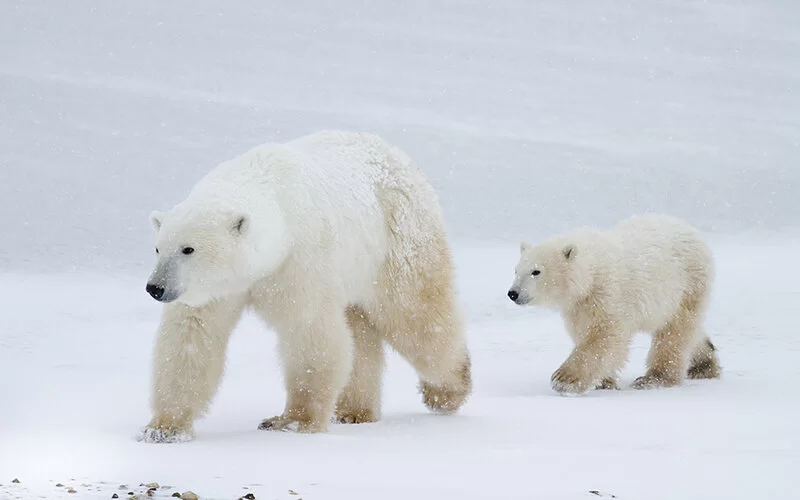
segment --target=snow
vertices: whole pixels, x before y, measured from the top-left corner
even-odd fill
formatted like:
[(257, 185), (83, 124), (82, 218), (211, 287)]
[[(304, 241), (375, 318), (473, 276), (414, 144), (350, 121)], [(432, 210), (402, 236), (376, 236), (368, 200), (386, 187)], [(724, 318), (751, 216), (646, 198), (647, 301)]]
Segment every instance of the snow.
[[(256, 431), (261, 419), (281, 412), (284, 397), (275, 352), (275, 335), (247, 315), (231, 342), (227, 375), (209, 417), (198, 422), (196, 441), (174, 445), (148, 445), (135, 442), (136, 431), (150, 419), (146, 405), (149, 359), (160, 306), (142, 292), (142, 279), (112, 276), (8, 274), (2, 278), (3, 302), (9, 309), (0, 362), (6, 377), (0, 436), (4, 445), (0, 463), (4, 482), (16, 477), (37, 494), (53, 494), (55, 483), (111, 481), (96, 498), (107, 498), (117, 485), (157, 482), (194, 490), (205, 498), (235, 498), (249, 485), (258, 498), (289, 498), (289, 488), (308, 498), (493, 498), (498, 496), (561, 499), (590, 498), (590, 489), (611, 493), (622, 499), (780, 498), (794, 490), (789, 471), (796, 468), (800, 446), (795, 424), (800, 416), (799, 364), (800, 338), (786, 316), (800, 298), (796, 284), (800, 263), (785, 264), (784, 256), (800, 252), (800, 239), (777, 246), (715, 244), (721, 274), (708, 325), (725, 367), (722, 381), (691, 381), (681, 388), (653, 391), (594, 392), (582, 397), (559, 397), (549, 387), (549, 376), (569, 352), (570, 342), (559, 317), (547, 311), (519, 308), (504, 297), (517, 249), (494, 245), (457, 251), (463, 304), (468, 312), (470, 345), (474, 362), (475, 393), (459, 415), (430, 415), (421, 403), (413, 371), (404, 361), (392, 355), (385, 381), (384, 418), (376, 424), (333, 425), (327, 435), (305, 435)], [(642, 373), (647, 337), (639, 337), (622, 380), (627, 384)]]
[[(706, 499), (789, 498), (796, 494), (792, 475), (800, 462), (800, 338), (792, 313), (800, 302), (800, 168), (800, 5), (791, 0), (629, 3), (586, 0), (572, 3), (419, 1), (389, 4), (352, 1), (264, 4), (250, 0), (222, 5), (205, 1), (63, 2), (33, 1), (0, 3), (0, 304), (0, 498), (109, 498), (118, 486), (158, 481), (211, 498), (237, 498), (250, 490), (259, 498), (533, 498)], [(150, 359), (160, 306), (143, 291), (154, 258), (148, 214), (178, 202), (210, 167), (262, 142), (338, 127), (376, 132), (407, 151), (426, 171), (437, 190), (451, 231), (474, 366), (475, 392), (458, 416), (432, 416), (421, 403), (412, 369), (396, 356), (390, 357), (381, 422), (355, 426), (335, 425), (324, 436), (259, 432), (255, 426), (284, 406), (273, 333), (248, 315), (231, 340), (226, 378), (208, 417), (198, 422), (196, 441), (162, 446), (137, 443), (134, 437), (149, 418), (147, 403)], [(559, 397), (549, 388), (549, 377), (569, 352), (570, 342), (559, 318), (549, 311), (518, 308), (506, 298), (521, 238), (533, 241), (578, 225), (605, 225), (643, 210), (678, 215), (707, 232), (719, 269), (707, 325), (724, 365), (724, 377), (667, 390), (595, 392), (579, 397)], [(637, 338), (624, 382), (642, 373), (648, 338)], [(57, 481), (77, 488), (74, 495), (54, 486)]]

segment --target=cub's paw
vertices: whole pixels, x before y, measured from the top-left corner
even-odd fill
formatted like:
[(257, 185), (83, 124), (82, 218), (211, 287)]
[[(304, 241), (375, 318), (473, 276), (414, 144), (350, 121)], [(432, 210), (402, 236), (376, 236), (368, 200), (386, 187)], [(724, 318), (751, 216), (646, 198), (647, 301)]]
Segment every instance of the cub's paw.
[(258, 425), (258, 430), (287, 432), (306, 433), (313, 433), (324, 432), (327, 430), (325, 425), (308, 421), (301, 421), (297, 419), (283, 416), (278, 416), (265, 419)]
[(566, 366), (562, 366), (554, 372), (551, 378), (551, 387), (557, 392), (563, 394), (582, 394), (586, 392), (591, 388), (592, 384), (579, 374), (573, 370)]
[(680, 380), (667, 377), (659, 373), (648, 373), (635, 379), (631, 386), (633, 389), (642, 390), (677, 386), (680, 384)]
[(618, 390), (619, 388), (616, 380), (611, 377), (607, 377), (602, 380), (595, 388), (597, 390)]
[(346, 424), (350, 424), (373, 423), (378, 421), (377, 415), (371, 410), (345, 411), (337, 410), (334, 419), (335, 423)]
[(191, 441), (195, 438), (193, 430), (172, 426), (148, 426), (143, 428), (137, 437), (137, 441), (145, 443), (179, 443)]

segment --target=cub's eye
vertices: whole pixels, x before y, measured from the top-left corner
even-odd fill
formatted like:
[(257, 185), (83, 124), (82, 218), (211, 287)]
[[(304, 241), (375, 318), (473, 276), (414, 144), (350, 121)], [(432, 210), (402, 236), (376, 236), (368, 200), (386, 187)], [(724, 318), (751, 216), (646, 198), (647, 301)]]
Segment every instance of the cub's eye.
[(155, 248), (155, 253), (158, 254), (159, 254), (159, 252), (158, 248)]
[(185, 255), (189, 255), (193, 253), (194, 252), (194, 248), (192, 247), (184, 247), (182, 251), (183, 254)]
[(541, 271), (539, 270), (535, 270), (533, 271), (532, 272), (532, 276), (537, 276), (541, 274)]

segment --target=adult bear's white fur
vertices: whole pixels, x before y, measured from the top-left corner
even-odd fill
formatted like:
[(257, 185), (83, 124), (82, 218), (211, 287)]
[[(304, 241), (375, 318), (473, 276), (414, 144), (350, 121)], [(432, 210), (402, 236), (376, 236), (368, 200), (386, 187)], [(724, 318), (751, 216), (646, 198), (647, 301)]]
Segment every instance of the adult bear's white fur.
[[(464, 403), (471, 389), (470, 363), (455, 295), (451, 256), (437, 197), (421, 171), (406, 154), (374, 135), (332, 131), (316, 133), (286, 143), (260, 146), (215, 168), (193, 188), (187, 199), (165, 214), (154, 212), (151, 218), (157, 233), (158, 263), (148, 283), (150, 293), (165, 303), (155, 351), (152, 401), (153, 417), (141, 436), (145, 441), (176, 441), (193, 438), (193, 421), (207, 409), (222, 376), (228, 339), (244, 310), (250, 307), (277, 331), (288, 401), (282, 415), (262, 421), (261, 429), (297, 428), (301, 432), (323, 432), (334, 414), (340, 422), (369, 422), (379, 419), (384, 341), (391, 345), (418, 370), (424, 402), (434, 411), (454, 412)], [(263, 389), (254, 382), (255, 396)]]
[(711, 251), (695, 229), (672, 217), (655, 215), (633, 217), (621, 222), (611, 230), (580, 229), (564, 235), (555, 236), (536, 246), (523, 243), (514, 281), (508, 296), (520, 305), (541, 305), (553, 307), (562, 313), (567, 329), (576, 345), (572, 353), (552, 377), (553, 388), (559, 392), (582, 393), (595, 387), (608, 388), (616, 387), (617, 373), (626, 363), (631, 339), (637, 331), (651, 332), (653, 336), (646, 374), (634, 381), (634, 388), (678, 385), (685, 374), (692, 378), (715, 378), (720, 376), (720, 367), (713, 345), (704, 332), (702, 324), (714, 273)]

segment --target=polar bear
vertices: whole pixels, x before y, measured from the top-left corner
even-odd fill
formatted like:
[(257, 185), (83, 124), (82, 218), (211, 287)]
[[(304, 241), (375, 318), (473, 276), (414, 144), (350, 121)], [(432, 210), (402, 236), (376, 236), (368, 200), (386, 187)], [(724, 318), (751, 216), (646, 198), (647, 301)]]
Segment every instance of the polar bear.
[(437, 196), (422, 172), (406, 154), (375, 135), (341, 131), (322, 131), (281, 144), (265, 144), (218, 165), (197, 183), (186, 199), (166, 213), (153, 212), (150, 219), (156, 231), (157, 262), (145, 290), (164, 305), (155, 347), (151, 404), (153, 417), (138, 439), (150, 442), (173, 442), (193, 439), (193, 421), (205, 413), (222, 377), (228, 340), (244, 310), (251, 309), (276, 331), (287, 397), (284, 413), (260, 423), (259, 429), (325, 432), (332, 417), (343, 423), (373, 422), (379, 418), (385, 342), (417, 369), (423, 401), (432, 412), (453, 413), (463, 405), (471, 390), (470, 359), (456, 296), (451, 253)]
[(618, 371), (626, 364), (631, 339), (638, 330), (653, 333), (646, 374), (633, 381), (634, 388), (665, 387), (679, 385), (685, 375), (692, 379), (719, 378), (721, 370), (714, 345), (704, 332), (702, 325), (714, 274), (712, 254), (697, 230), (677, 219), (666, 215), (640, 215), (622, 221), (608, 231), (585, 228), (551, 238), (535, 246), (523, 242), (508, 298), (520, 305), (543, 305), (559, 311), (575, 344), (575, 349), (551, 378), (552, 388), (561, 393), (582, 393), (594, 388), (616, 388)]

